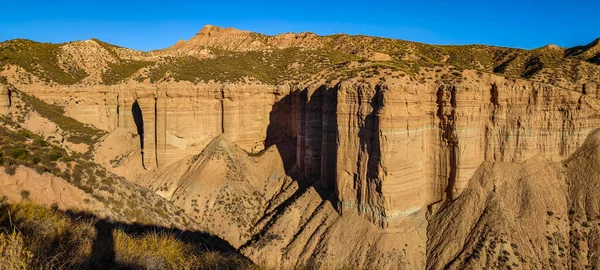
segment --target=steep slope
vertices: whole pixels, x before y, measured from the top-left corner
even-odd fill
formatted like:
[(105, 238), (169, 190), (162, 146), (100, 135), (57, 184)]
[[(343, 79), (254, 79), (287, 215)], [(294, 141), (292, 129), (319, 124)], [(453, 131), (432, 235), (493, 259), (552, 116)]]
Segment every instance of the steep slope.
[(526, 269), (547, 268), (578, 269), (599, 267), (598, 256), (598, 201), (596, 191), (600, 183), (598, 178), (600, 131), (597, 130), (590, 134), (583, 145), (568, 159), (562, 163), (553, 163), (538, 157), (516, 164), (496, 162), (483, 163), (463, 193), (455, 200), (442, 205), (436, 213), (429, 218), (427, 269), (499, 268), (510, 266)]
[(183, 209), (209, 231), (214, 231), (217, 235), (226, 240), (237, 248), (247, 241), (259, 228), (255, 227), (259, 218), (265, 215), (281, 202), (278, 197), (298, 188), (298, 184), (293, 181), (286, 173), (277, 150), (272, 148), (265, 151), (259, 156), (252, 156), (238, 147), (230, 143), (222, 135), (217, 137), (205, 147), (201, 154), (174, 164), (164, 170), (149, 183), (143, 183), (161, 195), (169, 199), (176, 205)]
[(478, 170), (467, 187), (457, 199), (442, 206), (429, 220), (427, 265), (428, 269), (501, 268), (508, 266), (526, 269), (547, 268), (553, 266), (566, 267), (569, 260), (569, 226), (567, 186), (564, 180), (560, 164), (554, 164), (543, 159), (536, 157), (519, 164), (496, 162), (484, 163)]

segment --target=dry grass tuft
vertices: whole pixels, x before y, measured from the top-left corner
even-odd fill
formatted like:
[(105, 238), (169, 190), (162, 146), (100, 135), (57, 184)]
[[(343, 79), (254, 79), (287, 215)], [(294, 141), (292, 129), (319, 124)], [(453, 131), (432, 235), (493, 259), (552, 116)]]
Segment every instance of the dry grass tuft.
[(7, 232), (0, 233), (0, 267), (8, 269), (27, 269), (31, 266), (33, 266), (33, 253), (26, 249), (22, 235), (18, 232), (14, 231), (11, 233), (5, 233)]

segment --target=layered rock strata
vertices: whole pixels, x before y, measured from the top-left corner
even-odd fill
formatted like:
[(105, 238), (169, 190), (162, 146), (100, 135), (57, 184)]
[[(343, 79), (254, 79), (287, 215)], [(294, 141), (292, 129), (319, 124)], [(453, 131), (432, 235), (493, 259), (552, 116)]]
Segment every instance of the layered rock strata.
[[(278, 145), (286, 170), (297, 168), (305, 175), (308, 183), (319, 182), (321, 186), (336, 191), (336, 207), (340, 212), (356, 211), (381, 226), (426, 209), (429, 205), (459, 196), (478, 166), (485, 161), (521, 162), (536, 155), (556, 162), (571, 154), (583, 141), (588, 133), (600, 124), (597, 95), (590, 84), (583, 87), (581, 92), (567, 90), (547, 84), (503, 77), (466, 70), (462, 75), (464, 80), (444, 83), (434, 82), (417, 83), (401, 78), (373, 79), (367, 82), (354, 79), (336, 83), (324, 84), (268, 86), (262, 85), (167, 83), (152, 86), (137, 84), (82, 89), (62, 88), (58, 97), (56, 88), (34, 89), (37, 96), (67, 106), (68, 114), (83, 122), (108, 130), (122, 127), (139, 136), (144, 168), (148, 169), (163, 168), (187, 156), (198, 153), (215, 137), (222, 134), (230, 141), (248, 152), (256, 153), (272, 145)], [(295, 141), (295, 148), (283, 143), (289, 140)], [(33, 88), (24, 85), (23, 90), (34, 92)]]

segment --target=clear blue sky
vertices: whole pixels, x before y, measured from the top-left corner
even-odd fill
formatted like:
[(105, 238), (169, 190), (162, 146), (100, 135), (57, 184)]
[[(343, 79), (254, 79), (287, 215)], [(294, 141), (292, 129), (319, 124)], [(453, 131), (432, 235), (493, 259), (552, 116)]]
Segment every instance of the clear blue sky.
[(486, 0), (442, 1), (438, 0), (390, 1), (327, 1), (323, 0), (285, 1), (189, 1), (167, 0), (163, 1), (61, 0), (5, 0), (1, 2), (0, 29), (0, 40), (23, 38), (47, 42), (59, 42), (88, 39), (93, 37), (121, 46), (143, 50), (159, 49), (170, 46), (180, 39), (189, 39), (206, 24), (249, 30), (271, 35), (286, 32), (310, 31), (319, 34), (347, 33), (380, 36), (437, 44), (485, 44), (524, 48), (536, 48), (550, 43), (568, 47), (587, 44), (600, 36), (600, 26), (598, 19), (600, 0), (543, 1), (523, 0)]

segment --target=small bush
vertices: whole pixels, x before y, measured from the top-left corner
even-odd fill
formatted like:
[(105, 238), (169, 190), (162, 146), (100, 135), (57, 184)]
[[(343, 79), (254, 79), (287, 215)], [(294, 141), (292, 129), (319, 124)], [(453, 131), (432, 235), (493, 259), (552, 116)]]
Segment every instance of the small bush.
[(9, 155), (16, 159), (25, 159), (28, 157), (28, 153), (27, 149), (23, 148), (13, 148), (15, 149), (10, 149), (8, 153), (9, 153)]
[(31, 138), (31, 133), (29, 131), (25, 130), (21, 130), (20, 132), (19, 130), (19, 135), (26, 138)]
[(586, 221), (582, 223), (582, 226), (586, 228), (590, 227), (590, 224)]
[(41, 162), (41, 158), (38, 156), (33, 156), (31, 160), (33, 164), (37, 164), (37, 163)]
[(36, 141), (35, 139), (35, 144), (40, 146), (43, 147), (48, 147), (49, 145), (49, 143), (42, 139), (37, 139)]
[(62, 154), (61, 153), (57, 151), (55, 151), (51, 152), (48, 156), (48, 159), (51, 161), (58, 161), (62, 156)]
[(7, 174), (12, 176), (13, 175), (16, 173), (16, 167), (14, 166), (6, 166), (5, 169), (5, 173), (7, 173)]
[(30, 195), (30, 192), (26, 190), (22, 190), (24, 191), (21, 191), (21, 196), (22, 200), (28, 200)]

